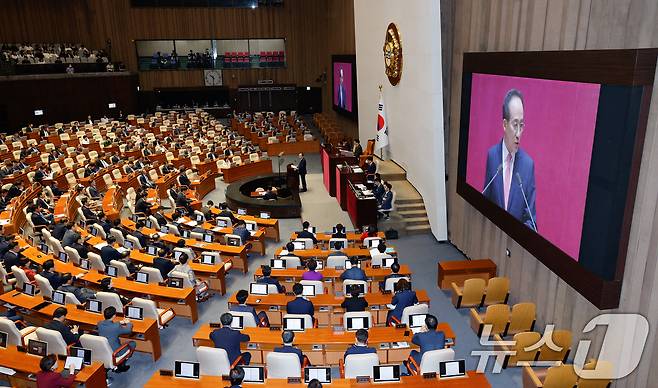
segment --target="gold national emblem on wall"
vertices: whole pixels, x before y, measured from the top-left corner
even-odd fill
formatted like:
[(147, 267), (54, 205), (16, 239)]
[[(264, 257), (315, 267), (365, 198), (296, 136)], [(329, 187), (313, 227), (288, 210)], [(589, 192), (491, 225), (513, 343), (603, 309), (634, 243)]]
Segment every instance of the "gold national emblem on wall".
[(385, 64), (385, 71), (391, 85), (396, 86), (399, 82), (401, 78), (402, 72), (403, 61), (401, 40), (400, 39), (400, 35), (397, 27), (394, 23), (390, 23), (386, 31), (385, 42), (383, 47), (383, 51)]

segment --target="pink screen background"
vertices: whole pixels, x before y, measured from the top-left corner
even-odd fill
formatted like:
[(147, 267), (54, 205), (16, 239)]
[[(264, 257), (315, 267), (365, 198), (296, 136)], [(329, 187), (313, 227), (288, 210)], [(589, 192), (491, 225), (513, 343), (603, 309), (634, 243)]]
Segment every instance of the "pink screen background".
[(345, 90), (346, 96), (346, 110), (352, 113), (352, 64), (350, 63), (335, 62), (333, 68), (334, 73), (333, 80), (334, 84), (333, 89), (333, 104), (338, 106), (338, 91), (340, 79), (340, 69), (344, 70), (343, 71), (343, 86)]
[(537, 228), (542, 236), (577, 261), (579, 253), (598, 103), (600, 88), (598, 84), (583, 83), (480, 74), (473, 74), (472, 82), (466, 182), (478, 191), (482, 191), (484, 184), (487, 152), (490, 147), (501, 142), (503, 136), (502, 105), (504, 97), (509, 89), (516, 88), (524, 95), (524, 127), (519, 147), (526, 151), (535, 162)]

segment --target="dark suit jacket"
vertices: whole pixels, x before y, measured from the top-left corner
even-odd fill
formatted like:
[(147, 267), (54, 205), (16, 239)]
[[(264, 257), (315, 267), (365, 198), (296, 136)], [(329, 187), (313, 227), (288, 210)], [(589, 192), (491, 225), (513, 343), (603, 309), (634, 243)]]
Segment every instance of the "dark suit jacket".
[(113, 247), (109, 245), (108, 245), (101, 248), (100, 255), (103, 262), (106, 266), (109, 265), (111, 260), (120, 260), (122, 257), (120, 252)]
[(297, 166), (298, 172), (301, 175), (305, 175), (307, 174), (306, 159), (304, 158), (302, 158), (299, 162)]
[(184, 174), (180, 174), (182, 175), (179, 175), (179, 180), (180, 184), (185, 186), (189, 186), (191, 183), (190, 179)]
[(307, 314), (313, 317), (314, 315), (314, 308), (313, 303), (301, 297), (296, 297), (295, 299), (287, 303), (286, 310), (288, 314)]
[(359, 156), (363, 154), (363, 150), (361, 145), (359, 143), (354, 149), (354, 153), (353, 151), (354, 157), (358, 158)]
[[(507, 211), (509, 213), (530, 228), (534, 229), (530, 216), (531, 213), (535, 223), (535, 227), (537, 223), (535, 201), (536, 201), (534, 167), (534, 161), (524, 150), (519, 148), (515, 156), (509, 195)], [(504, 171), (502, 168), (496, 177), (494, 176), (502, 162), (502, 141), (493, 146), (488, 150), (484, 186), (492, 179), (492, 183), (483, 194), (490, 200), (500, 207), (504, 209)], [(519, 184), (517, 174), (519, 174), (521, 179), (525, 195), (529, 205), (527, 209)]]
[(253, 314), (254, 319), (257, 324), (258, 324), (259, 320), (255, 310), (253, 306), (244, 305), (234, 305), (230, 307), (230, 311), (243, 312), (249, 313)]
[(62, 285), (64, 284), (64, 280), (62, 276), (55, 272), (48, 272), (44, 271), (40, 273), (40, 275), (48, 280), (50, 284), (53, 289), (57, 289)]
[(148, 203), (143, 197), (138, 199), (135, 205), (135, 211), (138, 213), (147, 213), (150, 207), (149, 203)]
[(348, 312), (361, 312), (365, 311), (366, 307), (368, 307), (368, 302), (362, 297), (358, 297), (356, 298), (352, 297), (348, 297), (342, 302), (341, 306)]
[(241, 342), (246, 342), (250, 340), (249, 336), (240, 332), (241, 331), (234, 330), (227, 327), (223, 327), (213, 331), (210, 335), (210, 338), (213, 342), (215, 347), (224, 349), (227, 352), (229, 360), (232, 364), (241, 354), (240, 345)]
[(78, 342), (80, 334), (73, 334), (70, 328), (64, 324), (58, 321), (52, 320), (45, 325), (45, 328), (58, 331), (62, 336), (63, 340), (65, 341), (67, 345), (73, 344)]
[(392, 299), (391, 304), (395, 305), (395, 309), (391, 310), (391, 315), (395, 317), (399, 320), (405, 307), (411, 306), (418, 302), (417, 296), (415, 291), (412, 290), (408, 291), (404, 291), (396, 293)]
[(169, 272), (171, 272), (175, 266), (175, 264), (171, 262), (171, 261), (164, 258), (158, 257), (156, 257), (153, 262), (153, 267), (158, 269), (162, 275), (163, 279), (166, 279)]
[(341, 275), (341, 279), (345, 280), (349, 279), (350, 280), (361, 280), (365, 281), (366, 280), (366, 276), (365, 272), (361, 269), (357, 267), (353, 267), (349, 269), (344, 271)]
[(259, 279), (258, 278), (257, 283), (266, 284), (275, 284), (279, 293), (283, 293), (285, 290), (283, 286), (281, 285), (277, 279), (269, 277), (263, 277)]
[(344, 354), (344, 358), (345, 358), (349, 355), (356, 354), (363, 354), (376, 353), (376, 349), (371, 347), (365, 346), (358, 346), (355, 344), (348, 348)]
[(98, 335), (104, 337), (108, 339), (109, 344), (113, 351), (116, 351), (121, 345), (119, 338), (119, 336), (128, 334), (132, 333), (132, 323), (129, 323), (125, 326), (111, 320), (103, 320), (98, 323)]
[(31, 220), (34, 225), (37, 226), (49, 225), (50, 223), (48, 220), (43, 217), (44, 216), (39, 213), (35, 212), (31, 214)]
[(392, 191), (387, 191), (389, 192), (384, 192), (383, 197), (382, 195), (381, 206), (380, 204), (381, 209), (386, 210), (391, 209), (392, 205), (393, 195)]
[(6, 271), (11, 271), (11, 267), (13, 266), (17, 266), (19, 261), (19, 255), (16, 253), (12, 251), (8, 251), (4, 254), (3, 259), (3, 264), (5, 268)]
[(420, 357), (418, 361), (422, 359), (423, 354), (428, 351), (443, 349), (445, 346), (445, 334), (441, 331), (430, 331), (426, 332), (413, 334), (412, 343), (420, 346)]
[(290, 353), (295, 354), (299, 357), (300, 365), (303, 363), (303, 352), (299, 349), (293, 346), (287, 346), (283, 345), (285, 346), (275, 348), (273, 352), (284, 353)]
[(315, 244), (317, 243), (317, 239), (312, 233), (307, 230), (303, 230), (299, 232), (297, 232), (297, 238), (308, 238), (312, 239), (314, 244)]

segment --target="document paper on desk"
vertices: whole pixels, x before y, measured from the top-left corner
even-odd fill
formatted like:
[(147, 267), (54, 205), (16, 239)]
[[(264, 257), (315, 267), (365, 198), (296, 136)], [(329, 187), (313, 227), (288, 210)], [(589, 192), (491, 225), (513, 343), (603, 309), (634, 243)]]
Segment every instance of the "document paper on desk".
[(16, 371), (10, 368), (8, 368), (0, 366), (0, 374), (11, 376), (15, 375), (16, 373)]
[(94, 247), (95, 249), (99, 250), (108, 245), (108, 243), (106, 242), (100, 242), (102, 243), (95, 244)]

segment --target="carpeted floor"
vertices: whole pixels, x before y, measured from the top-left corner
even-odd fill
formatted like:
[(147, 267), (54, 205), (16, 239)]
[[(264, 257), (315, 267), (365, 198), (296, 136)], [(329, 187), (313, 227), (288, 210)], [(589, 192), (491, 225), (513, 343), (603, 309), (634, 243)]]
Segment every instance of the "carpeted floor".
[[(440, 244), (430, 235), (406, 236), (390, 243), (398, 250), (401, 261), (410, 265), (413, 273), (414, 288), (427, 290), (431, 300), (431, 312), (444, 321), (451, 325), (457, 336), (456, 357), (467, 359), (467, 369), (475, 369), (478, 360), (470, 356), (470, 352), (475, 349), (482, 349), (469, 325), (468, 309), (457, 310), (451, 305), (449, 293), (437, 289), (437, 263), (442, 260), (459, 260), (464, 258), (451, 244)], [(199, 306), (199, 320), (195, 325), (185, 318), (175, 318), (170, 326), (161, 330), (162, 356), (155, 364), (149, 355), (136, 353), (129, 362), (131, 369), (127, 373), (119, 374), (109, 373), (114, 378), (113, 387), (140, 387), (159, 369), (172, 369), (175, 360), (195, 360), (195, 349), (192, 345), (191, 337), (201, 324), (218, 320), (220, 315), (227, 310), (227, 296), (215, 296)], [(303, 207), (303, 219), (308, 220), (320, 230), (325, 230), (339, 222), (351, 226), (349, 218), (345, 212), (341, 211), (335, 199), (330, 197), (322, 184), (319, 158), (318, 154), (309, 154), (307, 158), (309, 170), (308, 183), (309, 191), (301, 195)], [(243, 275), (234, 270), (227, 278), (227, 290), (229, 295), (241, 289), (247, 289), (256, 268), (267, 262), (279, 244), (268, 240), (266, 256), (251, 255), (249, 261), (249, 274)], [(511, 369), (497, 375), (487, 374), (493, 387), (521, 387), (520, 370)], [(280, 220), (280, 232), (283, 240), (300, 227), (300, 219)], [(205, 197), (216, 202), (223, 201), (226, 184), (217, 179), (217, 189)], [(293, 161), (294, 157), (287, 157), (284, 165)], [(491, 370), (493, 362), (490, 362), (487, 371)], [(273, 161), (275, 169), (277, 161)]]

